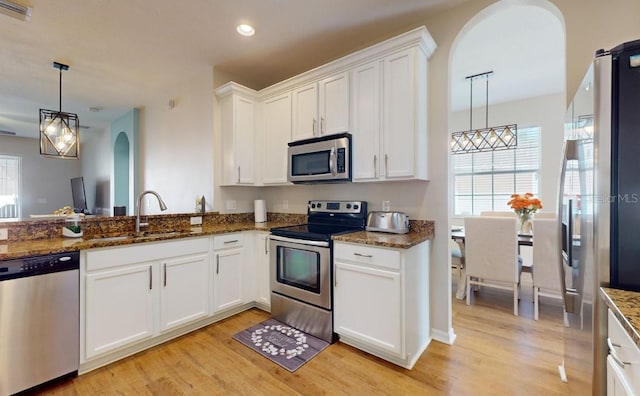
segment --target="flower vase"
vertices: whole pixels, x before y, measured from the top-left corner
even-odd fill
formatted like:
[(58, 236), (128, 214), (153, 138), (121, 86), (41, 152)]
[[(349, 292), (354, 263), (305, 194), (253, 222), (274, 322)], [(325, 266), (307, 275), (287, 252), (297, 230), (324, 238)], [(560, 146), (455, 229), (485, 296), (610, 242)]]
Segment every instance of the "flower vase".
[(528, 212), (518, 213), (519, 225), (519, 229), (518, 233), (521, 234), (530, 235), (532, 232), (532, 221), (533, 213)]

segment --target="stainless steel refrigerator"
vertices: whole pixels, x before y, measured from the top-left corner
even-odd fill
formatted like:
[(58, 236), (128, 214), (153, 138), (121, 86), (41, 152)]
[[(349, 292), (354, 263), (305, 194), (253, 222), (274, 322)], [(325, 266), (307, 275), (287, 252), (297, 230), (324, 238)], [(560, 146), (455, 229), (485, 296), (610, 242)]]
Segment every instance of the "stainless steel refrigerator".
[[(559, 198), (563, 257), (559, 272), (563, 281), (564, 315), (564, 360), (560, 370), (572, 394), (606, 395), (607, 320), (606, 307), (598, 295), (600, 286), (640, 291), (640, 191), (640, 40), (619, 45), (608, 51), (598, 50), (593, 64), (578, 92), (587, 104), (572, 111), (565, 146)], [(589, 115), (589, 100), (592, 111)]]

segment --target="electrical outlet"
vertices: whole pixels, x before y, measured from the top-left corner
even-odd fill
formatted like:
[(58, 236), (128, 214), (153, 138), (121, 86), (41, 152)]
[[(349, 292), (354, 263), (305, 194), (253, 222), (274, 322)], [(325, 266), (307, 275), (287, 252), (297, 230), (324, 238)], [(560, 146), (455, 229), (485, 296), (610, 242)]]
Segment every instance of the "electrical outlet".
[(226, 209), (229, 210), (236, 210), (237, 208), (237, 202), (234, 200), (227, 200), (226, 203)]
[(193, 225), (201, 225), (202, 223), (202, 216), (193, 216), (195, 217), (190, 217), (190, 224)]
[(288, 209), (288, 200), (283, 200), (283, 205), (282, 203), (283, 209)]
[(0, 228), (0, 240), (8, 240), (8, 229), (6, 228)]

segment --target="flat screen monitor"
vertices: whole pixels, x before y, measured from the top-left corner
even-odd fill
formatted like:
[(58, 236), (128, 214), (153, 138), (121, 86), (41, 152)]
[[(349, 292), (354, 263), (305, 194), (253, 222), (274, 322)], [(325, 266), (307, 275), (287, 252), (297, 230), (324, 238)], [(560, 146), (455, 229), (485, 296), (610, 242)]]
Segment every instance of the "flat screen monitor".
[(83, 177), (77, 177), (71, 179), (71, 186), (74, 212), (79, 213), (90, 214), (87, 207), (86, 198), (85, 188), (84, 184)]

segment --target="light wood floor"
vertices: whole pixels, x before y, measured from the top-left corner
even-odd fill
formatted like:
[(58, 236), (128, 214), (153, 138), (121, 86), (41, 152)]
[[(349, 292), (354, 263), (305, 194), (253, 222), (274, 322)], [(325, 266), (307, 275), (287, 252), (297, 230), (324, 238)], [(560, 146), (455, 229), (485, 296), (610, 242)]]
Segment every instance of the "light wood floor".
[(557, 368), (562, 358), (561, 304), (550, 298), (542, 300), (540, 320), (534, 322), (531, 292), (523, 287), (519, 318), (512, 315), (511, 292), (485, 288), (476, 293), (473, 305), (467, 307), (463, 301), (453, 299), (453, 325), (458, 338), (452, 347), (433, 341), (412, 370), (403, 369), (339, 342), (330, 346), (294, 373), (290, 373), (231, 338), (233, 334), (268, 318), (268, 313), (253, 309), (139, 354), (65, 382), (51, 386), (41, 391), (45, 395), (272, 395), (559, 395), (570, 394), (566, 385), (559, 380)]

